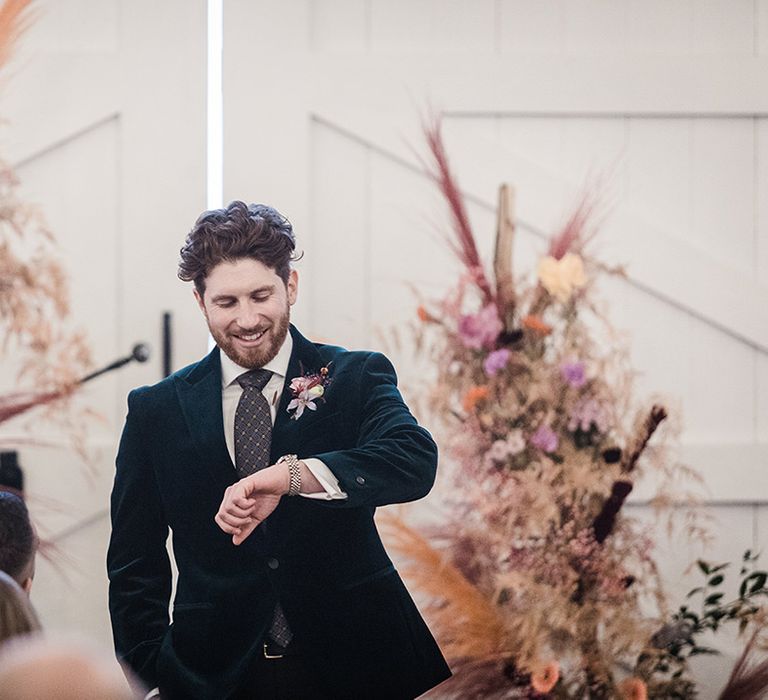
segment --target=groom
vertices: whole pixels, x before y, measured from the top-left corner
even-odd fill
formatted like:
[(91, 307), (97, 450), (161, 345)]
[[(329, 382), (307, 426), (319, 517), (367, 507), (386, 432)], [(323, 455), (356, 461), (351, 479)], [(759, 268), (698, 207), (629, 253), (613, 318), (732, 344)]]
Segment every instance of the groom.
[[(418, 426), (397, 390), (395, 371), (384, 355), (310, 343), (290, 323), (290, 310), (298, 294), (298, 275), (291, 267), (295, 246), (291, 224), (273, 208), (234, 201), (226, 208), (202, 213), (182, 247), (179, 278), (194, 282), (194, 294), (217, 346), (207, 357), (155, 385), (132, 390), (119, 452), (112, 501), (112, 533), (108, 555), (112, 623), (117, 655), (150, 687), (158, 687), (162, 698), (408, 699), (427, 691), (450, 675), (442, 655), (382, 546), (373, 518), (376, 506), (419, 499), (429, 492), (435, 477), (436, 447), (427, 431)], [(165, 543), (170, 527), (178, 576), (170, 625), (171, 569)]]

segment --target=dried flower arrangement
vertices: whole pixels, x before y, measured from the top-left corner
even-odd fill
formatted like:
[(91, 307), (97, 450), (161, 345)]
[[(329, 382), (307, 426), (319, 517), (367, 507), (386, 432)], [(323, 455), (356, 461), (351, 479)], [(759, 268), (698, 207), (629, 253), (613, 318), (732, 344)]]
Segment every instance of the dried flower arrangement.
[[(430, 410), (447, 435), (443, 452), (453, 464), (452, 488), (446, 498), (451, 520), (444, 525), (413, 527), (402, 512), (380, 519), (389, 546), (395, 550), (405, 577), (424, 599), (426, 614), (455, 675), (433, 692), (433, 697), (533, 698), (694, 697), (695, 689), (683, 657), (671, 672), (669, 663), (660, 662), (657, 631), (669, 617), (657, 577), (650, 536), (621, 510), (638, 476), (653, 470), (669, 481), (687, 470), (666, 455), (668, 412), (660, 402), (638, 411), (632, 396), (633, 371), (623, 346), (597, 338), (597, 328), (613, 342), (618, 336), (593, 302), (595, 279), (610, 270), (588, 254), (588, 243), (593, 232), (594, 200), (585, 197), (539, 261), (536, 281), (515, 280), (512, 263), (514, 226), (511, 191), (505, 185), (500, 191), (493, 275), (486, 274), (459, 188), (449, 168), (439, 122), (426, 129), (435, 180), (447, 202), (452, 220), (451, 244), (464, 269), (458, 285), (446, 299), (418, 307), (417, 348), (431, 352), (438, 374), (430, 395)], [(690, 521), (691, 534), (702, 535), (696, 520)], [(656, 603), (656, 615), (648, 616), (648, 600)]]
[[(64, 425), (80, 450), (84, 413), (63, 411), (60, 400), (66, 400), (77, 386), (77, 381), (90, 364), (90, 356), (83, 334), (70, 328), (66, 275), (56, 256), (54, 240), (37, 209), (21, 200), (18, 180), (11, 166), (0, 160), (0, 330), (3, 336), (0, 356), (14, 361), (11, 370), (22, 388), (4, 389), (0, 395), (0, 424), (37, 406), (50, 405), (46, 417)], [(29, 24), (31, 17), (29, 10), (30, 0), (5, 0), (0, 7), (0, 69), (12, 56), (15, 43)], [(17, 438), (0, 438), (0, 446), (12, 446)]]

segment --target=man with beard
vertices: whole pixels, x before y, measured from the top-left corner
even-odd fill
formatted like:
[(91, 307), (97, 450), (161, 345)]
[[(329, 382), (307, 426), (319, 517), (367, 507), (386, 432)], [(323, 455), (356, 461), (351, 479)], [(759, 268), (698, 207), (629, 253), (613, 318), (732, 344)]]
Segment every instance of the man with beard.
[[(435, 478), (437, 450), (429, 434), (417, 424), (397, 390), (394, 370), (384, 355), (310, 343), (290, 323), (290, 310), (298, 295), (298, 275), (291, 267), (296, 245), (290, 223), (271, 207), (233, 202), (225, 209), (203, 212), (182, 247), (179, 278), (194, 282), (194, 294), (217, 346), (207, 357), (157, 384), (130, 392), (112, 498), (112, 534), (108, 555), (112, 625), (118, 657), (163, 698), (407, 699), (427, 691), (450, 674), (439, 650), (381, 544), (373, 519), (376, 506), (419, 499), (429, 491)], [(170, 527), (178, 576), (170, 625), (171, 569), (165, 543)]]

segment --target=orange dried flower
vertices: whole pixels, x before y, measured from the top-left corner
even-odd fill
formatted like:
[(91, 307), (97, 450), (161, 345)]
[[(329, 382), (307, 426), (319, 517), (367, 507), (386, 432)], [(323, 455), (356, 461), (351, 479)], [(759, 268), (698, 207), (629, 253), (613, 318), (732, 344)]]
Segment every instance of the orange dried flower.
[(647, 686), (640, 678), (634, 677), (630, 677), (623, 680), (618, 687), (622, 700), (647, 700)]
[(474, 410), (478, 402), (487, 398), (489, 394), (488, 386), (482, 385), (472, 387), (467, 391), (463, 398), (462, 404), (465, 411), (469, 413)]
[(556, 661), (552, 661), (540, 667), (532, 672), (531, 677), (531, 687), (538, 693), (549, 693), (555, 686), (559, 679), (559, 665)]
[(552, 331), (552, 327), (544, 322), (538, 315), (527, 315), (522, 320), (522, 324), (524, 328), (531, 330), (543, 336), (549, 335)]
[(545, 666), (541, 666), (531, 674), (531, 687), (538, 693), (547, 693), (555, 687), (560, 677), (560, 665), (555, 661), (551, 661)]
[(429, 322), (433, 322), (436, 320), (427, 310), (423, 305), (419, 305), (417, 309), (417, 313), (420, 320), (425, 323)]

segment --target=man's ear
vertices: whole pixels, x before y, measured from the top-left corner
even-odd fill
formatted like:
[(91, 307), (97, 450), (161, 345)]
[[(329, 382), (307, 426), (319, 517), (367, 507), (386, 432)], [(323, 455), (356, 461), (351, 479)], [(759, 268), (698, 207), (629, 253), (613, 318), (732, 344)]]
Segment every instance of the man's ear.
[(28, 576), (30, 577), (25, 578), (21, 584), (22, 589), (29, 595), (31, 591), (33, 580), (33, 576)]
[(203, 298), (196, 288), (193, 288), (193, 293), (196, 300), (198, 304), (200, 309), (204, 315), (206, 315), (206, 311), (204, 302)]
[(286, 285), (289, 304), (292, 305), (296, 302), (298, 291), (298, 274), (296, 270), (292, 269), (289, 274), (287, 285)]

